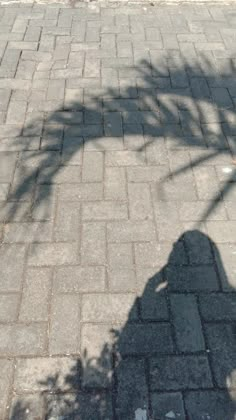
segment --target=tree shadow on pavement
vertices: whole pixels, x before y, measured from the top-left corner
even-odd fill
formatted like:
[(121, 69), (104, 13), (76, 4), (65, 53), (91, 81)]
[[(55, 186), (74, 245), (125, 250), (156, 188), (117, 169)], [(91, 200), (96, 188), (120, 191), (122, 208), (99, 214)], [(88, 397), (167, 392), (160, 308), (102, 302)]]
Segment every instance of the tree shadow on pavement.
[[(202, 215), (202, 220), (206, 219), (214, 210), (222, 199), (228, 199), (236, 178), (235, 161), (234, 157), (236, 149), (236, 119), (233, 94), (235, 87), (233, 60), (228, 60), (228, 67), (219, 66), (220, 60), (214, 60), (206, 54), (199, 55), (196, 61), (179, 56), (157, 56), (152, 65), (146, 60), (141, 60), (139, 65), (125, 69), (121, 86), (112, 87), (112, 80), (104, 87), (96, 90), (82, 100), (73, 100), (63, 104), (56, 110), (45, 114), (45, 120), (39, 120), (32, 117), (25, 125), (22, 136), (11, 139), (11, 150), (20, 151), (17, 166), (8, 196), (7, 204), (2, 203), (2, 221), (43, 221), (48, 219), (53, 205), (56, 185), (63, 183), (73, 184), (73, 177), (84, 182), (85, 178), (80, 174), (84, 151), (105, 151), (110, 155), (106, 160), (107, 166), (120, 166), (112, 152), (121, 152), (121, 159), (130, 151), (136, 153), (135, 164), (159, 165), (164, 169), (157, 186), (165, 195), (165, 186), (173, 182), (178, 184), (186, 174), (203, 165), (225, 165), (227, 173), (220, 174), (218, 188), (212, 196)], [(176, 166), (170, 163), (167, 156), (167, 150), (174, 155), (176, 151), (187, 151), (190, 158)], [(31, 104), (31, 111), (37, 110), (37, 102)], [(211, 183), (212, 179), (207, 179), (206, 183)], [(187, 184), (191, 187), (191, 180)]]
[(140, 292), (129, 312), (128, 318), (124, 326), (96, 324), (87, 326), (86, 334), (88, 347), (82, 337), (81, 358), (72, 360), (70, 370), (65, 374), (60, 370), (60, 366), (45, 378), (40, 371), (36, 373), (31, 384), (34, 390), (38, 386), (41, 391), (40, 397), (35, 394), (26, 395), (33, 391), (26, 385), (25, 394), (15, 398), (10, 417), (11, 420), (42, 419), (75, 420), (107, 419), (121, 420), (164, 420), (168, 419), (191, 420), (234, 420), (236, 412), (235, 376), (235, 320), (236, 314), (235, 291), (230, 284), (217, 247), (208, 236), (198, 230), (192, 230), (184, 233), (173, 245), (171, 252), (166, 254), (166, 262), (163, 267), (143, 268), (137, 273), (137, 288)]

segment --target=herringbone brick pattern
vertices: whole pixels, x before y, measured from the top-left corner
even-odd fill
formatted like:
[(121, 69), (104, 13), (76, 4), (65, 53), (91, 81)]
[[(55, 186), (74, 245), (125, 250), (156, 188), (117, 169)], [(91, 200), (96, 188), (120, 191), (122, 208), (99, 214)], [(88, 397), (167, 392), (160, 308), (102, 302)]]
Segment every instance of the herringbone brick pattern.
[(236, 5), (181, 5), (175, 6), (78, 4), (67, 8), (61, 4), (5, 5), (0, 8), (0, 351), (0, 419), (127, 420), (175, 419), (182, 420), (233, 420), (236, 412), (235, 402), (236, 238), (236, 111)]

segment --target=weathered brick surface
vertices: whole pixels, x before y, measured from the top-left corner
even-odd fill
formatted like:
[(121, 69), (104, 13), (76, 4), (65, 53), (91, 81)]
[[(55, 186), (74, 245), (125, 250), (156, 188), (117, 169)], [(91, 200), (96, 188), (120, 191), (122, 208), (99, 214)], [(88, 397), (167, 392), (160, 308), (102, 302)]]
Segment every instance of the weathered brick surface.
[(6, 4), (0, 6), (0, 351), (1, 355), (0, 418), (7, 419), (33, 418), (134, 419), (143, 411), (143, 418), (162, 418), (231, 420), (234, 416), (235, 362), (234, 338), (236, 274), (236, 187), (235, 156), (236, 152), (235, 5), (172, 5), (79, 4)]

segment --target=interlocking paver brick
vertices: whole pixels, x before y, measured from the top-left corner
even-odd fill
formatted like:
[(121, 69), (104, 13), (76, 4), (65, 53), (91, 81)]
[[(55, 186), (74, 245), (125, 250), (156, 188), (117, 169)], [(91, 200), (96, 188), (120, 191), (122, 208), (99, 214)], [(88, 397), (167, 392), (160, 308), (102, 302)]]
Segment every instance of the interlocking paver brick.
[[(100, 322), (105, 323), (108, 319), (112, 323), (121, 322), (126, 320), (129, 313), (130, 309), (134, 302), (135, 295), (131, 294), (92, 294), (88, 295), (83, 295), (82, 302), (82, 320), (85, 322)], [(137, 317), (136, 310), (133, 310), (132, 319), (134, 319)]]
[(0, 329), (0, 354), (3, 355), (5, 354), (15, 356), (44, 354), (45, 349), (46, 336), (47, 330), (46, 325), (42, 323), (38, 323), (32, 324), (27, 325), (19, 323), (18, 325), (17, 323), (12, 325), (6, 324), (1, 324)]
[(74, 263), (77, 261), (76, 248), (73, 243), (68, 243), (58, 242), (56, 243), (32, 244), (29, 249), (29, 254), (28, 261), (29, 265), (38, 266), (46, 266), (61, 265), (65, 264)]
[(231, 418), (234, 412), (234, 404), (232, 400), (228, 397), (228, 392), (218, 390), (214, 391), (210, 390), (211, 391), (200, 391), (190, 392), (186, 395), (185, 400), (186, 411), (187, 411), (190, 420), (194, 420), (196, 413), (202, 417), (206, 415), (210, 417), (214, 418), (214, 420), (221, 420), (221, 418)]
[[(17, 392), (21, 393), (28, 392), (46, 391), (51, 391), (55, 390), (56, 386), (60, 387), (64, 391), (70, 389), (70, 386), (64, 381), (65, 375), (69, 374), (71, 368), (75, 366), (76, 362), (74, 358), (68, 357), (39, 357), (34, 358), (24, 358), (17, 360), (16, 370), (16, 374), (14, 384), (14, 388)], [(58, 373), (58, 380), (56, 385), (53, 381), (46, 381), (45, 383), (45, 378), (49, 375), (54, 375)]]
[(22, 322), (38, 322), (43, 321), (47, 322), (48, 320), (49, 298), (51, 286), (52, 273), (50, 269), (46, 268), (40, 269), (33, 269), (29, 268), (26, 272), (25, 279), (23, 286), (22, 300), (21, 300), (19, 312), (19, 320)]
[(144, 220), (150, 219), (153, 217), (152, 212), (151, 197), (149, 185), (144, 183), (129, 183), (128, 186), (129, 208), (129, 215), (131, 220), (135, 220), (139, 219)]
[(151, 395), (151, 401), (152, 409), (154, 416), (158, 418), (158, 417), (163, 418), (169, 415), (170, 419), (172, 414), (176, 415), (179, 420), (185, 420), (186, 416), (185, 415), (183, 400), (183, 398), (180, 392), (173, 392), (171, 393), (161, 393), (163, 394), (153, 393)]
[(172, 357), (164, 357), (156, 358), (151, 360), (150, 370), (151, 388), (153, 390), (161, 390), (165, 389), (171, 390), (184, 389), (188, 388), (192, 389), (196, 389), (204, 387), (211, 387), (212, 383), (211, 374), (208, 360), (206, 356), (186, 356), (184, 357), (178, 356)]
[(139, 242), (141, 241), (148, 242), (156, 239), (156, 235), (155, 226), (153, 222), (149, 221), (124, 221), (122, 222), (111, 222), (107, 224), (107, 232), (108, 242)]
[(49, 354), (71, 354), (76, 353), (78, 348), (79, 334), (80, 306), (79, 298), (75, 295), (58, 295), (53, 298), (51, 304), (51, 316), (49, 334)]
[(194, 352), (204, 350), (205, 346), (204, 341), (202, 330), (200, 317), (197, 305), (196, 297), (190, 295), (188, 296), (178, 294), (170, 296), (171, 308), (172, 314), (174, 322), (175, 333), (178, 347), (181, 352), (193, 351)]
[(81, 260), (82, 264), (89, 265), (97, 264), (98, 265), (106, 264), (106, 231), (104, 222), (97, 223), (99, 222), (93, 222), (89, 223), (83, 223), (81, 237)]
[(59, 293), (78, 293), (99, 292), (104, 291), (105, 287), (105, 271), (104, 267), (100, 266), (69, 266), (67, 267), (61, 267), (56, 270), (54, 286), (54, 290)]
[(13, 360), (0, 359), (1, 372), (2, 372), (0, 383), (0, 414), (3, 419), (6, 415), (6, 408), (8, 400), (8, 394), (10, 390), (10, 384), (12, 379), (13, 371)]
[(84, 204), (82, 212), (82, 218), (84, 221), (89, 220), (120, 220), (127, 219), (128, 217), (127, 205), (123, 202), (113, 201), (101, 201), (99, 202), (88, 202)]
[(1, 294), (0, 297), (0, 322), (4, 323), (5, 322), (12, 322), (16, 321), (18, 312), (19, 300), (19, 294), (15, 294), (11, 293), (12, 294)]
[[(26, 251), (25, 246), (20, 244), (5, 245), (1, 244), (0, 248), (1, 280), (1, 284), (0, 286), (1, 292), (19, 292), (21, 288), (23, 271), (24, 267), (24, 259)], [(13, 266), (12, 261), (15, 261)]]

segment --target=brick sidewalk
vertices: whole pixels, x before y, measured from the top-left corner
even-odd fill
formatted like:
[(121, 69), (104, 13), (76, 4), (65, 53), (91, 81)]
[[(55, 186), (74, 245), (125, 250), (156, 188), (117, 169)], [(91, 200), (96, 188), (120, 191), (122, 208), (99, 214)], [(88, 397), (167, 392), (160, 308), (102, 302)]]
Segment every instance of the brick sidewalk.
[(236, 413), (236, 341), (235, 332), (236, 310), (236, 113), (236, 6), (181, 5), (177, 6), (110, 6), (78, 3), (76, 8), (59, 5), (9, 5), (0, 7), (0, 352), (0, 419), (21, 420), (45, 419), (76, 420), (234, 420)]

